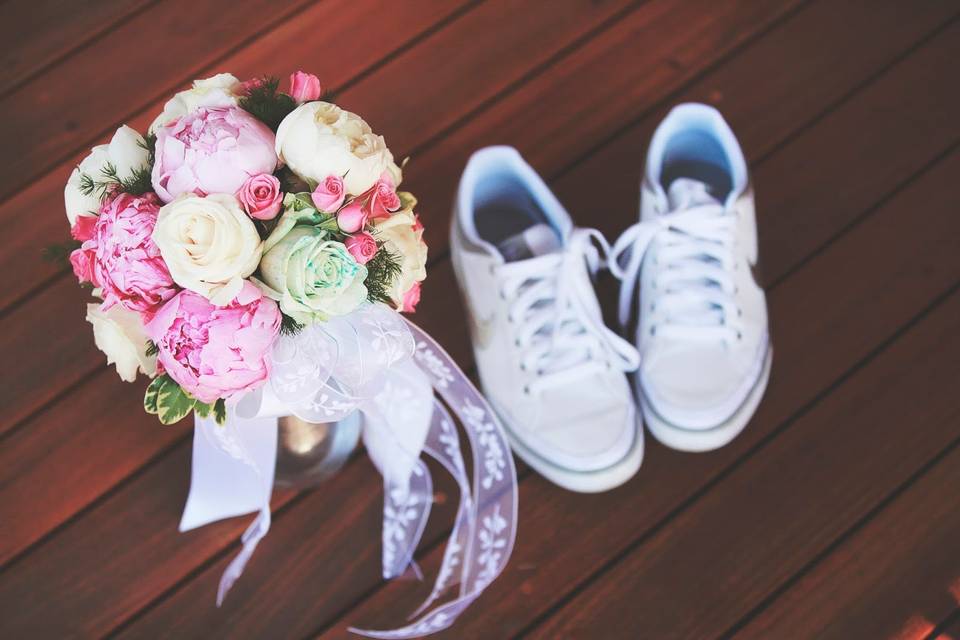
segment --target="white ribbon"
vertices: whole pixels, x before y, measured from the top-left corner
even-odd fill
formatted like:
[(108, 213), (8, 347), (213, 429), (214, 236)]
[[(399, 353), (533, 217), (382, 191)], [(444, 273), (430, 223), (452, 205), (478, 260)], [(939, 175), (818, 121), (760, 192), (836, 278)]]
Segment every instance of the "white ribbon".
[[(447, 628), (506, 566), (516, 537), (518, 492), (515, 469), (504, 432), (490, 406), (442, 348), (423, 331), (384, 305), (367, 305), (352, 314), (307, 328), (294, 337), (281, 336), (274, 350), (274, 370), (269, 384), (228, 407), (228, 422), (220, 427), (209, 419), (196, 418), (191, 488), (180, 527), (182, 532), (221, 519), (258, 511), (258, 516), (242, 536), (243, 547), (222, 575), (217, 598), (218, 607), (270, 526), (270, 506), (277, 446), (277, 417), (291, 414), (310, 422), (336, 422), (359, 410), (363, 415), (363, 442), (385, 482), (382, 563), (384, 579), (396, 577), (411, 569), (419, 575), (413, 556), (427, 522), (432, 501), (432, 480), (420, 452), (426, 452), (453, 475), (461, 491), (460, 505), (435, 585), (429, 597), (411, 617), (421, 617), (402, 628), (386, 631), (351, 629), (354, 633), (376, 638), (414, 638)], [(471, 490), (453, 418), (434, 394), (435, 390), (460, 420), (472, 449), (474, 477)], [(430, 610), (431, 606), (459, 583), (457, 597)]]

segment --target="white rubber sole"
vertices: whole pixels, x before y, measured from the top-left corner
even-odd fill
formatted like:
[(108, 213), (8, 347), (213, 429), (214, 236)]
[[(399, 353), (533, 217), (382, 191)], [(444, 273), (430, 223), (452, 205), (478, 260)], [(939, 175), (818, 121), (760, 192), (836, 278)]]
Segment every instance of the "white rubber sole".
[(648, 403), (642, 393), (642, 389), (638, 389), (643, 418), (652, 435), (665, 446), (687, 452), (701, 452), (714, 450), (726, 445), (742, 432), (754, 414), (765, 392), (769, 379), (772, 362), (772, 348), (766, 352), (762, 369), (756, 383), (737, 411), (726, 421), (714, 427), (706, 429), (689, 429), (672, 424), (659, 415)]
[(551, 482), (562, 488), (578, 493), (598, 493), (610, 490), (623, 484), (635, 476), (641, 466), (644, 450), (642, 425), (638, 422), (633, 443), (625, 456), (619, 461), (611, 466), (593, 471), (574, 471), (551, 462), (542, 457), (513, 434), (510, 424), (500, 416), (512, 449), (524, 462)]

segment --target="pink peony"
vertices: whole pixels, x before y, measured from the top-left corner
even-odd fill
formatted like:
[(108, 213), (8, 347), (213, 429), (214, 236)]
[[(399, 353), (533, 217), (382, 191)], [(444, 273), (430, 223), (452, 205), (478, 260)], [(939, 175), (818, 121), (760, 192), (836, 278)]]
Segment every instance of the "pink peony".
[(139, 196), (122, 193), (103, 203), (97, 219), (94, 238), (84, 243), (80, 250), (96, 249), (92, 281), (102, 289), (105, 310), (118, 303), (129, 310), (148, 313), (175, 294), (177, 289), (152, 237), (160, 205), (155, 194), (149, 193)]
[(354, 233), (362, 229), (368, 221), (369, 213), (363, 202), (360, 198), (356, 198), (337, 212), (337, 223), (341, 230), (347, 233)]
[(238, 193), (238, 197), (248, 215), (252, 218), (262, 220), (269, 220), (274, 218), (280, 210), (283, 196), (280, 187), (280, 181), (273, 175), (264, 173), (251, 176), (243, 185)]
[(318, 100), (321, 95), (321, 87), (319, 79), (314, 75), (306, 73), (302, 71), (298, 71), (290, 75), (290, 88), (289, 95), (298, 103), (308, 102)]
[(340, 176), (331, 175), (318, 184), (316, 188), (312, 193), (312, 199), (317, 209), (324, 212), (333, 213), (337, 211), (343, 204), (345, 196), (345, 192), (343, 180)]
[(363, 265), (370, 261), (374, 256), (378, 249), (376, 241), (370, 233), (364, 231), (348, 237), (344, 243), (347, 249), (357, 262)]
[(168, 203), (183, 193), (193, 193), (203, 196), (215, 193), (237, 194), (249, 177), (264, 173), (272, 174), (278, 162), (275, 150), (275, 136), (268, 127), (239, 107), (200, 108), (174, 120), (157, 131), (155, 162), (152, 173), (152, 183), (161, 200)]
[(417, 281), (404, 293), (400, 311), (407, 313), (411, 313), (415, 311), (416, 306), (419, 304), (421, 295), (421, 282)]
[(187, 290), (182, 291), (166, 303), (146, 326), (146, 333), (158, 347), (158, 363), (187, 392), (202, 402), (208, 403), (259, 387), (267, 381), (270, 376), (272, 347), (279, 333), (281, 316), (277, 303), (263, 296), (257, 287), (247, 280), (237, 297), (225, 307), (215, 307), (204, 297)]

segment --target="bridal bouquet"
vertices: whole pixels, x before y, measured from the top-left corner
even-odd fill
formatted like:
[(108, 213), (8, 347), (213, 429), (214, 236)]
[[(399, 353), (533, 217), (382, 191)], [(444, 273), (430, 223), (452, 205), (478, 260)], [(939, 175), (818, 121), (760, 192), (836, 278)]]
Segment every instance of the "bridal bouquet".
[(289, 93), (280, 93), (275, 79), (256, 79), (242, 83), (227, 73), (199, 82), (170, 101), (145, 136), (123, 125), (108, 145), (98, 146), (71, 174), (64, 193), (73, 238), (81, 243), (69, 256), (79, 282), (92, 285), (101, 302), (87, 307), (97, 343), (125, 381), (132, 381), (139, 371), (153, 378), (143, 404), (165, 424), (178, 421), (191, 411), (225, 420), (225, 400), (263, 386), (270, 377), (272, 350), (279, 334), (350, 314), (367, 302), (382, 302), (402, 311), (413, 311), (419, 299), (427, 253), (411, 194), (395, 190), (402, 175), (385, 143), (361, 118), (320, 98), (320, 85), (317, 77), (299, 72), (292, 77)]
[[(77, 278), (100, 301), (87, 305), (96, 343), (124, 381), (149, 376), (143, 407), (166, 425), (195, 413), (193, 475), (181, 531), (243, 513), (259, 512), (243, 537), (243, 548), (224, 574), (218, 595), (218, 605), (270, 527), (269, 503), (276, 459), (278, 418), (290, 415), (312, 422), (336, 422), (359, 412), (363, 417), (363, 442), (384, 479), (383, 574), (387, 579), (417, 568), (412, 557), (428, 516), (432, 493), (430, 474), (419, 455), (426, 452), (455, 476), (463, 495), (438, 581), (421, 614), (459, 581), (459, 594), (404, 628), (382, 632), (354, 630), (373, 637), (414, 637), (446, 628), (502, 570), (513, 546), (517, 497), (515, 472), (503, 432), (492, 410), (447, 355), (428, 335), (396, 313), (414, 311), (426, 273), (427, 250), (413, 195), (397, 190), (403, 174), (384, 141), (362, 118), (322, 98), (318, 77), (297, 71), (284, 92), (275, 78), (256, 78), (242, 82), (228, 73), (201, 80), (174, 96), (144, 134), (122, 125), (108, 144), (95, 147), (69, 177), (64, 202), (74, 242), (68, 257)], [(473, 488), (467, 477), (450, 408), (459, 417), (473, 448)]]

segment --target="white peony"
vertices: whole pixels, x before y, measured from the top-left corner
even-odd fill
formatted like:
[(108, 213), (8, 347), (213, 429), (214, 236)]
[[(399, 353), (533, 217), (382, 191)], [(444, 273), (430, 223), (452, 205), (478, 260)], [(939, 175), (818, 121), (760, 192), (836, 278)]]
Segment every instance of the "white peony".
[(71, 227), (78, 216), (89, 215), (96, 215), (100, 206), (98, 194), (84, 194), (81, 190), (81, 179), (84, 174), (96, 182), (103, 182), (106, 178), (104, 171), (108, 165), (112, 166), (120, 179), (129, 179), (136, 169), (149, 169), (148, 154), (143, 137), (131, 127), (123, 125), (116, 132), (108, 145), (99, 145), (91, 149), (91, 153), (74, 169), (69, 178), (64, 191), (66, 214)]
[(228, 73), (222, 73), (206, 79), (195, 80), (191, 88), (178, 93), (165, 104), (163, 111), (153, 122), (149, 128), (149, 132), (155, 132), (161, 127), (176, 119), (201, 107), (226, 107), (238, 105), (238, 97), (236, 93), (240, 83), (236, 77)]
[(121, 379), (127, 382), (133, 382), (136, 378), (138, 370), (150, 377), (154, 377), (156, 373), (156, 355), (147, 355), (146, 351), (148, 338), (140, 317), (137, 313), (116, 305), (106, 311), (102, 310), (99, 304), (88, 304), (86, 319), (93, 327), (95, 344), (107, 357), (107, 364), (114, 364)]
[(213, 194), (206, 196), (185, 194), (160, 208), (152, 237), (160, 251), (173, 279), (178, 285), (207, 297), (214, 305), (223, 306), (232, 301), (242, 288), (243, 279), (256, 270), (262, 254), (262, 243), (254, 224), (233, 195)]
[(385, 171), (389, 171), (396, 185), (401, 182), (401, 174), (382, 136), (375, 135), (367, 123), (357, 115), (326, 102), (318, 101), (300, 105), (280, 123), (276, 137), (276, 151), (281, 160), (301, 178), (318, 183), (330, 176), (341, 176), (348, 195), (358, 195), (370, 189)]
[(391, 283), (389, 294), (398, 309), (402, 308), (405, 293), (417, 282), (423, 281), (427, 274), (426, 268), (428, 248), (422, 238), (424, 229), (418, 222), (413, 211), (417, 199), (407, 193), (400, 193), (403, 208), (387, 218), (382, 218), (373, 222), (373, 234), (376, 240), (383, 242), (386, 250), (400, 258), (401, 274)]

